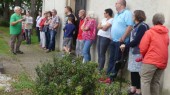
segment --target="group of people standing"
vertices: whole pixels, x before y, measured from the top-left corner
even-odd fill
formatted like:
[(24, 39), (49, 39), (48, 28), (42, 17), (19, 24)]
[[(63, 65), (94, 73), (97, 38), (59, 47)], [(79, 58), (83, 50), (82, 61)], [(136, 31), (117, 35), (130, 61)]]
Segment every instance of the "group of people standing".
[(57, 16), (57, 12), (54, 8), (52, 11), (48, 11), (44, 13), (43, 17), (41, 16), (41, 12), (39, 12), (39, 15), (36, 20), (37, 24), (36, 22), (36, 29), (38, 37), (39, 43), (40, 41), (40, 46), (45, 50), (46, 50), (47, 53), (55, 50), (55, 45), (56, 41), (55, 43), (56, 38), (57, 30), (59, 26), (60, 22), (59, 16)]
[[(76, 23), (76, 19), (72, 12), (72, 10), (70, 6), (65, 7), (65, 12), (66, 16), (65, 23), (63, 27), (64, 34), (63, 41), (63, 50), (70, 54), (72, 49), (73, 42), (77, 41), (76, 42), (76, 47), (75, 52), (77, 57), (83, 57), (83, 63), (86, 63), (92, 60), (91, 59), (90, 49), (97, 37), (98, 61), (99, 67), (98, 65), (99, 72), (103, 70), (106, 62), (106, 53), (108, 49), (110, 54), (109, 59), (107, 70), (107, 74), (108, 78), (100, 78), (99, 80), (100, 82), (109, 83), (113, 82), (117, 75), (120, 68), (116, 66), (117, 63), (125, 52), (129, 54), (128, 63), (128, 69), (131, 74), (131, 86), (128, 91), (129, 95), (160, 95), (159, 90), (160, 83), (159, 82), (162, 74), (167, 65), (168, 57), (168, 48), (169, 42), (168, 29), (164, 26), (165, 20), (164, 15), (160, 13), (155, 14), (152, 21), (154, 26), (150, 28), (145, 22), (146, 18), (145, 12), (142, 10), (135, 10), (132, 14), (126, 7), (126, 0), (117, 0), (115, 5), (117, 12), (113, 18), (114, 12), (109, 8), (104, 10), (104, 19), (97, 24), (96, 20), (93, 14), (86, 14), (86, 11), (83, 9), (79, 11), (78, 25)], [(53, 10), (44, 13), (43, 17), (41, 17), (41, 12), (37, 19), (37, 32), (41, 46), (41, 47), (49, 52), (55, 50), (55, 37), (57, 33), (57, 30), (60, 25), (60, 20), (58, 15), (57, 17), (57, 12), (54, 8)], [(23, 19), (17, 14), (19, 10), (15, 10), (16, 13), (11, 16), (10, 26), (11, 40), (11, 51), (15, 54), (14, 47), (14, 43), (16, 38), (20, 39), (20, 32), (19, 28), (14, 28), (14, 27), (19, 27)], [(16, 53), (21, 53), (19, 47), (20, 41), (17, 42), (16, 49)]]
[(122, 58), (123, 54), (128, 53), (128, 70), (130, 71), (131, 75), (131, 86), (127, 93), (130, 95), (160, 95), (160, 79), (163, 72), (167, 65), (168, 61), (168, 52), (169, 38), (168, 34), (169, 30), (163, 25), (165, 23), (165, 19), (163, 14), (159, 13), (155, 14), (153, 17), (152, 21), (154, 26), (150, 28), (149, 27), (145, 22), (146, 18), (145, 12), (142, 10), (135, 10), (132, 15), (131, 11), (127, 9), (126, 8), (126, 0), (117, 0), (115, 6), (118, 13), (112, 18), (113, 13), (111, 9), (106, 9), (104, 13), (104, 17), (105, 17), (98, 26), (99, 31), (98, 32), (98, 55), (99, 71), (100, 71), (104, 68), (105, 60), (105, 55), (108, 48), (109, 47), (109, 51), (110, 56), (107, 71), (108, 78), (104, 79), (102, 78), (98, 79), (102, 82), (106, 83), (110, 83), (114, 80), (117, 75), (120, 68), (120, 66), (115, 66), (118, 64), (122, 64), (120, 63), (116, 63)]

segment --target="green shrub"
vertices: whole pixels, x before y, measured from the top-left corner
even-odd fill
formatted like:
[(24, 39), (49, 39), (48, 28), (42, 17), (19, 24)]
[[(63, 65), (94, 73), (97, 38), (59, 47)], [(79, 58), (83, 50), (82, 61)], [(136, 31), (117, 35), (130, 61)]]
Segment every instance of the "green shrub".
[[(103, 83), (101, 83), (97, 80), (101, 77), (105, 77), (101, 74), (99, 76), (99, 73), (97, 69), (97, 64), (93, 62), (90, 62), (85, 64), (84, 65), (80, 59), (76, 59), (71, 56), (66, 56), (62, 58), (56, 57), (54, 58), (53, 62), (47, 62), (47, 63), (37, 67), (36, 70), (38, 76), (36, 80), (36, 91), (38, 95), (120, 95), (119, 92), (119, 83), (120, 82), (116, 81), (112, 84), (108, 85)], [(124, 90), (122, 90), (121, 95), (127, 95), (126, 90), (125, 88)], [(127, 86), (125, 85), (127, 84), (123, 83), (123, 87)]]
[(36, 70), (38, 77), (36, 81), (36, 87), (38, 95), (77, 95), (88, 94), (92, 95), (96, 89), (98, 80), (98, 73), (96, 69), (97, 65), (96, 63), (91, 62), (84, 64), (82, 63), (80, 59), (72, 59), (74, 58), (70, 56), (66, 56), (62, 58), (60, 58), (56, 57), (50, 65), (50, 63), (44, 64), (40, 67), (37, 67)]
[(0, 20), (0, 26), (10, 27), (9, 26), (9, 21), (4, 20)]

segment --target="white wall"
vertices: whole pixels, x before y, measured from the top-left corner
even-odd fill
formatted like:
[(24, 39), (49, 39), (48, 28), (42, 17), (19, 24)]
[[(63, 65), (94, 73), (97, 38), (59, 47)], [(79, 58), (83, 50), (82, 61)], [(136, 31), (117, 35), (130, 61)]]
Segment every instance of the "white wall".
[(57, 10), (57, 14), (60, 18), (61, 22), (60, 20), (61, 24), (60, 22), (60, 29), (58, 29), (57, 34), (56, 40), (57, 38), (56, 43), (56, 48), (59, 48), (57, 49), (62, 50), (63, 35), (63, 31), (61, 31), (63, 26), (64, 18), (65, 18), (64, 9), (66, 5), (66, 0), (44, 0), (43, 6), (44, 4), (43, 8), (43, 12), (46, 11), (51, 11), (52, 9), (56, 9)]

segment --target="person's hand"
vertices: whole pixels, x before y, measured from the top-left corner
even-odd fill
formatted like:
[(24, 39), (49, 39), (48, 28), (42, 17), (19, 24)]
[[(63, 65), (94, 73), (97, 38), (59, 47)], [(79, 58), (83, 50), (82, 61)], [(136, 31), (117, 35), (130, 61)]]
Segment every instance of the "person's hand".
[(103, 28), (101, 24), (99, 24), (98, 27), (98, 29), (102, 29)]
[(138, 58), (134, 61), (138, 62), (141, 62), (143, 59), (142, 55), (141, 57)]
[(85, 17), (84, 23), (85, 22), (87, 22), (88, 18), (89, 17)]
[(21, 19), (16, 22), (21, 22), (25, 19)]
[(119, 41), (122, 42), (124, 42), (125, 38), (121, 37)]
[(124, 45), (126, 44), (122, 44), (120, 47), (121, 51), (124, 52), (126, 46)]
[(52, 29), (54, 30), (56, 27), (54, 25)]

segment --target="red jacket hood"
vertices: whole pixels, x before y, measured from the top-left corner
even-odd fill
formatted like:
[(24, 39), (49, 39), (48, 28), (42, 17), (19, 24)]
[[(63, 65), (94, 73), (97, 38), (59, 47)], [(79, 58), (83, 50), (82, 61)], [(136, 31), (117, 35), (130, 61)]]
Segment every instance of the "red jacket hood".
[(158, 33), (163, 34), (165, 34), (169, 32), (169, 31), (165, 26), (161, 25), (156, 25), (152, 27), (151, 30), (153, 30)]

